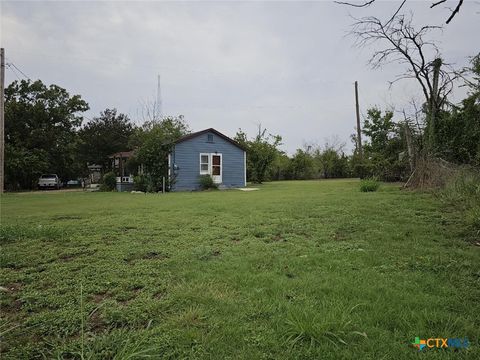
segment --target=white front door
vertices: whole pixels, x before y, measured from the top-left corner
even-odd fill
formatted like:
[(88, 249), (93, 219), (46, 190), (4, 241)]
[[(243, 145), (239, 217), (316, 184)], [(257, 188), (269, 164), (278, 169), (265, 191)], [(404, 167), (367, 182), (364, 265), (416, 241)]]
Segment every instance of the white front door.
[(223, 163), (222, 158), (222, 154), (211, 154), (211, 175), (214, 182), (218, 184), (222, 183), (222, 177), (223, 169), (222, 167)]

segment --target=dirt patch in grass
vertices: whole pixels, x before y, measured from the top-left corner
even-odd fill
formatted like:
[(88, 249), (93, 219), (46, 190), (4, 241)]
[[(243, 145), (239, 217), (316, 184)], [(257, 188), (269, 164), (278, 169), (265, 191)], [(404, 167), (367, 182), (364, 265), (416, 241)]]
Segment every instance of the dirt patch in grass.
[(281, 233), (276, 233), (278, 234), (273, 235), (270, 240), (271, 241), (266, 241), (269, 242), (277, 242), (286, 241), (286, 240)]
[(24, 303), (18, 298), (19, 291), (20, 293), (24, 285), (19, 282), (12, 282), (2, 287), (2, 292), (5, 296), (6, 304), (4, 303), (2, 306), (2, 312), (7, 313), (14, 313), (19, 311)]
[(60, 260), (64, 262), (68, 262), (71, 261), (76, 258), (80, 254), (64, 254), (60, 256), (59, 259)]
[(135, 230), (139, 229), (135, 226), (123, 226), (119, 228), (119, 231), (122, 232), (129, 232), (133, 230)]
[(347, 240), (348, 236), (343, 230), (339, 229), (337, 229), (332, 233), (331, 238), (336, 241), (343, 241)]
[(61, 255), (60, 255), (58, 259), (64, 262), (68, 262), (73, 260), (78, 257), (85, 256), (92, 256), (98, 251), (94, 250), (84, 250), (86, 251), (82, 251), (74, 253), (65, 253)]
[(150, 251), (146, 253), (141, 257), (141, 258), (145, 260), (154, 259), (165, 259), (169, 257), (170, 256), (154, 251)]
[(89, 326), (92, 332), (96, 333), (100, 333), (105, 331), (107, 329), (107, 325), (103, 319), (100, 312), (98, 308), (97, 307), (90, 315), (88, 320)]
[(19, 292), (23, 287), (23, 284), (19, 282), (14, 282), (3, 286), (6, 290), (5, 292), (8, 294), (15, 294)]
[(106, 292), (102, 293), (98, 293), (90, 296), (90, 298), (95, 304), (99, 304), (108, 299), (111, 298), (110, 294), (109, 294)]
[(51, 219), (55, 221), (68, 220), (77, 220), (82, 219), (82, 217), (77, 215), (56, 215), (58, 216), (53, 216)]
[(133, 253), (126, 256), (123, 260), (128, 263), (134, 263), (139, 260), (163, 260), (169, 258), (169, 255), (160, 252), (154, 251), (149, 251), (147, 252), (137, 253)]
[(230, 238), (231, 240), (232, 241), (237, 243), (241, 241), (240, 237), (238, 235), (234, 235)]

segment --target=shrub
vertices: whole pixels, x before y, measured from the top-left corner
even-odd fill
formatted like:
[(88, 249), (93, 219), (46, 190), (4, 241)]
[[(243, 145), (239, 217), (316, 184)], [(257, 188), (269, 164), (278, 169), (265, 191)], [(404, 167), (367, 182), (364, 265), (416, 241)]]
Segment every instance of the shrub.
[(360, 179), (364, 179), (367, 175), (369, 173), (372, 171), (368, 165), (360, 160), (353, 159), (352, 161), (356, 161), (357, 162), (353, 163), (353, 167), (352, 171), (355, 177), (359, 177)]
[(373, 192), (377, 191), (380, 186), (380, 184), (378, 180), (376, 178), (372, 177), (373, 178), (369, 178), (361, 180), (360, 187), (360, 191), (363, 192)]
[(146, 192), (147, 190), (148, 180), (145, 175), (139, 175), (134, 177), (134, 189), (135, 191), (139, 191)]
[(209, 175), (201, 175), (199, 179), (200, 187), (202, 190), (213, 189), (217, 189), (218, 187), (218, 185), (214, 182), (212, 177)]
[(116, 185), (116, 176), (114, 172), (108, 172), (104, 174), (102, 180), (102, 184), (100, 188), (101, 191), (112, 191), (115, 189)]

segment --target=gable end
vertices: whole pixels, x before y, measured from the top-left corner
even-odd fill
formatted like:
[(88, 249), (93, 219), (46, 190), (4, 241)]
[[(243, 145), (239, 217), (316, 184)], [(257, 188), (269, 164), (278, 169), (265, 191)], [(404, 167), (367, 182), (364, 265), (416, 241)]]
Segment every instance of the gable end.
[(243, 152), (247, 150), (240, 144), (234, 140), (216, 130), (212, 128), (211, 128), (190, 134), (187, 135), (181, 138), (174, 142), (176, 144), (195, 138), (200, 136), (205, 135), (205, 142), (209, 142), (210, 143), (214, 142), (214, 136), (210, 137), (208, 133), (212, 133), (218, 136), (228, 142), (243, 150)]

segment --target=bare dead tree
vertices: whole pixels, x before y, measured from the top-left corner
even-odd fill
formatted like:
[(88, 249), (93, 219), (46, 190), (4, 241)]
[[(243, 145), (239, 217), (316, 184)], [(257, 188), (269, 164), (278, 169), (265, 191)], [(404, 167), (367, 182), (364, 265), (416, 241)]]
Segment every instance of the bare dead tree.
[[(452, 19), (459, 13), (460, 9), (463, 4), (464, 0), (457, 0), (457, 4), (453, 11), (452, 11), (450, 15), (446, 21), (446, 24), (449, 24)], [(446, 0), (441, 0), (431, 4), (430, 8), (436, 7), (437, 6), (443, 3), (445, 3), (448, 1)]]
[(327, 151), (332, 150), (340, 154), (344, 152), (346, 144), (337, 134), (333, 134), (333, 135), (324, 138), (323, 141), (323, 146), (322, 146), (318, 148), (322, 151)]
[(145, 122), (153, 122), (151, 123), (159, 122), (161, 121), (160, 114), (158, 110), (158, 105), (156, 101), (154, 100), (141, 100), (140, 103), (140, 116), (144, 123)]
[[(454, 0), (450, 1), (446, 0), (431, 1), (430, 9), (436, 7), (442, 4), (456, 3), (455, 8), (451, 9), (450, 8), (451, 12), (449, 16), (446, 21), (446, 24), (449, 24), (452, 20), (459, 12), (465, 0)], [(359, 8), (365, 8), (370, 6), (374, 4), (377, 0), (365, 0), (365, 1), (357, 3), (339, 1), (335, 1), (335, 3), (349, 6)], [(407, 1), (408, 0), (403, 0), (394, 12), (390, 19), (387, 23), (391, 22), (396, 15), (400, 13), (400, 12), (404, 7)]]
[[(425, 118), (424, 113), (421, 108), (420, 101), (420, 100), (414, 97), (413, 96), (409, 103), (412, 107), (413, 113), (408, 114), (409, 118), (413, 118), (412, 125), (412, 131), (421, 136), (424, 132), (425, 128)], [(420, 140), (421, 142), (421, 138), (420, 136)]]
[(423, 148), (423, 135), (425, 131), (425, 115), (420, 104), (421, 101), (414, 97), (413, 96), (409, 102), (410, 107), (397, 111), (399, 114), (403, 115), (404, 120), (398, 123), (400, 129), (403, 133), (405, 138), (408, 153), (410, 166), (412, 172), (415, 168), (419, 151), (418, 150)]
[(428, 122), (428, 133), (434, 133), (436, 115), (447, 102), (447, 97), (453, 89), (454, 82), (458, 76), (451, 65), (444, 63), (434, 42), (427, 40), (427, 36), (431, 31), (442, 30), (437, 26), (423, 26), (418, 29), (412, 25), (412, 15), (409, 16), (397, 15), (386, 24), (376, 17), (357, 18), (352, 26), (351, 34), (356, 38), (355, 44), (359, 47), (375, 46), (375, 50), (369, 60), (369, 64), (374, 68), (378, 68), (390, 63), (397, 63), (405, 65), (405, 71), (390, 82), (390, 86), (403, 79), (415, 79), (422, 91), (427, 106)]

